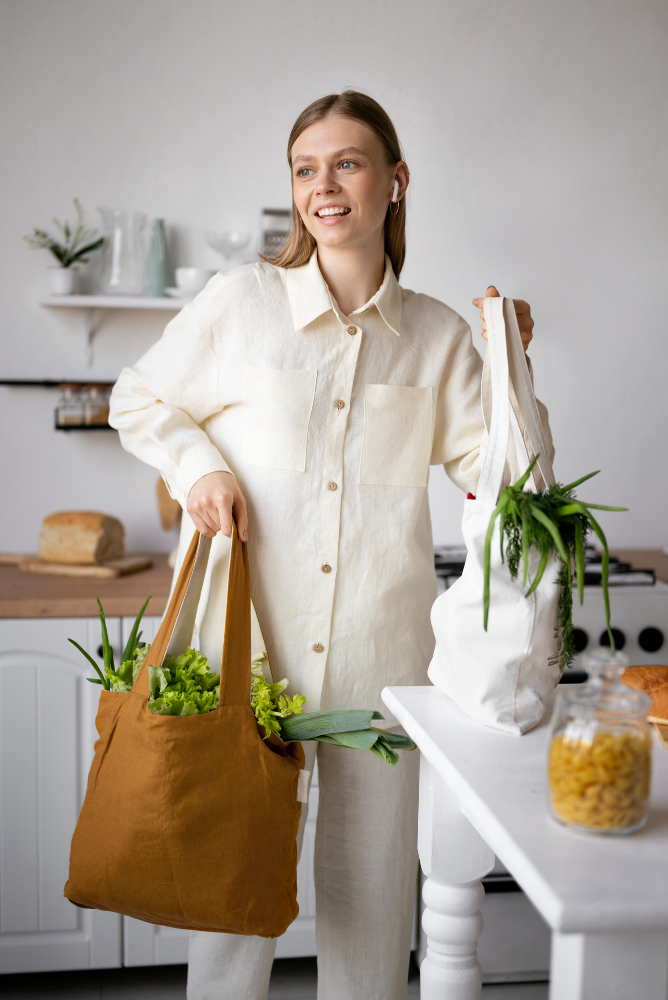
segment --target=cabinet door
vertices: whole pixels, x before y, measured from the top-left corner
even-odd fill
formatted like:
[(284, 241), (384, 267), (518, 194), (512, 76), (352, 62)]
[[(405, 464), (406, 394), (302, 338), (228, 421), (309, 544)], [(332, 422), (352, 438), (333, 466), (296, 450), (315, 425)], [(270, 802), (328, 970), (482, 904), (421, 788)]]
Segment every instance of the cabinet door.
[[(100, 642), (99, 621), (83, 619), (0, 620), (0, 886), (0, 972), (48, 971), (121, 966), (121, 917), (115, 914), (77, 908), (62, 895), (68, 875), (70, 841), (83, 800), (96, 734), (94, 724), (100, 688), (85, 681), (93, 669), (67, 640), (70, 636), (94, 654)], [(117, 651), (120, 643), (120, 619), (108, 620), (110, 639)]]
[[(299, 957), (315, 955), (315, 891), (313, 869), (315, 830), (318, 803), (317, 764), (314, 772), (309, 801), (309, 811), (305, 828), (303, 845), (298, 870), (298, 900), (300, 912), (296, 920), (278, 940), (276, 953), (277, 957)], [(151, 924), (128, 917), (123, 917), (124, 965), (129, 966), (179, 964), (187, 962), (189, 937), (188, 931)], [(142, 620), (142, 641), (152, 641), (161, 621), (160, 617), (148, 617)], [(132, 625), (132, 619), (122, 619), (122, 637), (125, 642)]]

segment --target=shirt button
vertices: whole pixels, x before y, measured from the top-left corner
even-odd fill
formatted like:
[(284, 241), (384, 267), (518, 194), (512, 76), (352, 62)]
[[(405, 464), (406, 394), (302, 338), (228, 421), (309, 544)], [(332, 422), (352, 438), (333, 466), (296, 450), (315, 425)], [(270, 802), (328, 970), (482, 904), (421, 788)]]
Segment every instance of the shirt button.
[(323, 564), (322, 569), (323, 573), (330, 573), (331, 571), (331, 566), (328, 564)]
[(333, 491), (337, 490), (337, 483), (330, 481), (328, 484), (328, 490)]
[(336, 408), (340, 410), (344, 408), (345, 407), (345, 403), (343, 400), (339, 399), (340, 400), (336, 400), (335, 404)]
[(324, 649), (323, 645), (320, 643), (316, 643), (313, 647), (314, 651), (319, 653), (323, 651)]
[(352, 336), (356, 334), (357, 330), (355, 326), (349, 326), (347, 329), (348, 334)]

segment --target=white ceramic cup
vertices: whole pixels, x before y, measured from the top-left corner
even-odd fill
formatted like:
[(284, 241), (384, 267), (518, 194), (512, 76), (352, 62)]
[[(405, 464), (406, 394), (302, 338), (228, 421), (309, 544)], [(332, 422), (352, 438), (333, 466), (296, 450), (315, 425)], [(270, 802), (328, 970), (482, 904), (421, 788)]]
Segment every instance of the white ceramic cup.
[(177, 287), (188, 293), (197, 293), (202, 289), (216, 272), (209, 269), (193, 267), (179, 267), (175, 269), (175, 278)]

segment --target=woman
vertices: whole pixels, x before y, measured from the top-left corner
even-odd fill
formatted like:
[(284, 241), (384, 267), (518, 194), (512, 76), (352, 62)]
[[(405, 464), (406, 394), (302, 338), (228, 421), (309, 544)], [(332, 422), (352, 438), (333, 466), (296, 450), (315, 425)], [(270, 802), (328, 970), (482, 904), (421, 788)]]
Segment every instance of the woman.
[[(167, 327), (161, 340), (132, 368), (124, 370), (113, 392), (111, 420), (127, 449), (159, 469), (169, 489), (185, 508), (179, 556), (196, 528), (214, 538), (195, 639), (212, 664), (220, 662), (222, 617), (232, 512), (249, 549), (254, 602), (276, 676), (290, 679), (289, 692), (307, 695), (307, 709), (373, 708), (383, 712), (386, 729), (398, 726), (379, 698), (385, 684), (424, 684), (434, 643), (429, 614), (436, 592), (427, 490), (429, 465), (440, 463), (463, 492), (476, 492), (484, 427), (480, 404), (481, 362), (465, 320), (441, 302), (400, 288), (398, 280), (405, 254), (405, 197), (410, 178), (393, 125), (381, 106), (364, 94), (349, 92), (315, 101), (296, 120), (288, 144), (294, 202), (292, 231), (278, 257), (219, 275)], [(312, 771), (317, 746), (320, 796), (315, 855), (319, 1000), (397, 1000), (405, 998), (416, 878), (417, 754), (404, 754), (393, 770), (368, 754), (307, 742), (307, 769)], [(275, 941), (195, 932), (191, 935), (188, 1000), (262, 1000), (266, 997)], [(527, 303), (515, 303), (526, 349), (533, 324)]]

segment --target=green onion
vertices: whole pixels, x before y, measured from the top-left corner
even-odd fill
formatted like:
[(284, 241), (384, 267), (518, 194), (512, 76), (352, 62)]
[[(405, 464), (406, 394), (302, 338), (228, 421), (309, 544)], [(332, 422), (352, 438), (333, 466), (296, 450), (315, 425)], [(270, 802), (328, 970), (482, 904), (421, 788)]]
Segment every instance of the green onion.
[(562, 669), (571, 662), (575, 654), (572, 636), (572, 566), (575, 564), (579, 602), (584, 598), (584, 550), (587, 533), (592, 530), (602, 545), (601, 580), (603, 591), (606, 626), (612, 649), (614, 644), (610, 621), (610, 607), (608, 583), (609, 567), (609, 551), (605, 534), (592, 514), (591, 510), (622, 511), (628, 509), (581, 502), (572, 494), (575, 488), (599, 473), (593, 472), (566, 486), (557, 483), (538, 493), (523, 489), (539, 456), (536, 456), (523, 476), (514, 484), (502, 490), (498, 503), (491, 517), (485, 539), (483, 601), (483, 623), (486, 631), (489, 617), (491, 566), (491, 542), (495, 524), (498, 517), (501, 535), (501, 557), (507, 563), (511, 578), (517, 579), (521, 563), (523, 590), (529, 581), (529, 553), (532, 548), (540, 554), (534, 577), (525, 593), (528, 598), (539, 585), (551, 555), (556, 554), (562, 563), (557, 582), (560, 588), (558, 632), (560, 643), (560, 664)]
[(98, 665), (92, 657), (74, 640), (70, 638), (68, 641), (74, 645), (84, 656), (91, 664), (96, 672), (99, 676), (99, 678), (86, 678), (92, 683), (101, 684), (105, 690), (109, 690), (110, 686), (104, 675), (100, 670)]
[(141, 635), (137, 635), (138, 629), (145, 610), (152, 596), (148, 596), (135, 620), (124, 650), (121, 659), (121, 663), (131, 658), (138, 643)]
[(584, 529), (581, 520), (575, 520), (575, 535), (574, 535), (577, 577), (578, 596), (579, 602), (582, 605), (584, 597)]
[(105, 670), (109, 669), (114, 671), (114, 663), (113, 650), (108, 638), (105, 615), (99, 598), (97, 598), (97, 602), (99, 609), (99, 615), (101, 626), (103, 653), (103, 659)]

